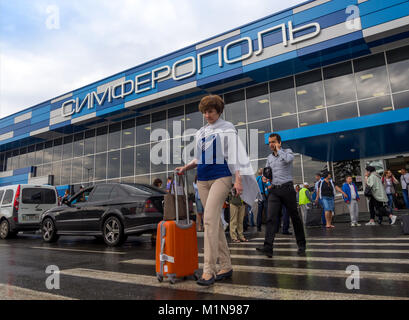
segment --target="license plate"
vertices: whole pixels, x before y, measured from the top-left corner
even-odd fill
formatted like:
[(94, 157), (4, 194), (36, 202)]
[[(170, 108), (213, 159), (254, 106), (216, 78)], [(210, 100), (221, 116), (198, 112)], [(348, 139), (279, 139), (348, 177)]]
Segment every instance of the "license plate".
[(39, 215), (23, 215), (22, 217), (22, 221), (38, 221), (39, 219)]

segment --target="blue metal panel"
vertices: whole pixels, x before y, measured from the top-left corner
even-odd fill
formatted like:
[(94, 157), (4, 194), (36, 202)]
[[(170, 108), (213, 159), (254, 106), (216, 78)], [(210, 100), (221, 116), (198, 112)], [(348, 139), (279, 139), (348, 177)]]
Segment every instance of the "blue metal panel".
[[(399, 109), (399, 110), (383, 112), (354, 118), (336, 121), (304, 127), (281, 131), (280, 134), (283, 140), (292, 140), (316, 136), (329, 134), (372, 127), (388, 124), (409, 121), (409, 108)], [(265, 136), (265, 142), (268, 143), (268, 132)]]
[(345, 45), (350, 48), (352, 42), (356, 40), (363, 39), (363, 35), (361, 30), (342, 36), (325, 41), (306, 47), (297, 50), (297, 56), (301, 56), (313, 53), (318, 52), (321, 50), (328, 49), (328, 48), (337, 47), (341, 45)]
[(268, 28), (268, 24), (272, 26), (278, 24), (282, 23), (277, 21), (287, 21), (288, 19), (289, 18), (286, 18), (291, 16), (293, 12), (292, 9), (291, 10), (287, 10), (278, 14), (261, 19), (259, 22), (252, 23), (240, 28), (241, 34), (243, 34), (255, 29), (259, 29), (262, 30)]
[(241, 74), (243, 72), (243, 68), (241, 67), (235, 69), (227, 71), (223, 73), (218, 74), (205, 78), (201, 79), (197, 81), (197, 86), (201, 86), (223, 79), (227, 77), (230, 77)]
[(346, 9), (350, 5), (357, 5), (357, 0), (333, 0), (331, 1), (295, 14), (293, 16), (293, 20), (296, 25), (301, 24), (318, 18), (331, 13), (341, 10)]
[(409, 38), (409, 31), (401, 33), (388, 37), (384, 38), (374, 41), (368, 43), (368, 47), (372, 48), (378, 46), (389, 43), (404, 39)]
[(36, 124), (40, 122), (46, 121), (49, 122), (50, 118), (50, 113), (49, 112), (45, 113), (39, 114), (34, 117), (33, 115), (31, 119), (31, 124)]
[(27, 168), (22, 168), (14, 170), (13, 171), (13, 176), (16, 176), (30, 173), (31, 171), (31, 167), (25, 167)]
[(358, 5), (361, 17), (367, 15), (376, 11), (378, 11), (406, 2), (408, 2), (408, 0), (386, 0), (388, 1), (382, 0), (371, 0), (362, 3)]
[(115, 111), (122, 111), (123, 108), (124, 110), (124, 105), (123, 103), (110, 107), (111, 108), (106, 108), (102, 110), (97, 110), (96, 115), (98, 117), (112, 113)]
[(57, 129), (61, 129), (63, 127), (71, 124), (71, 122), (72, 121), (69, 120), (56, 124), (50, 126), (50, 131), (56, 130)]
[(407, 16), (409, 11), (409, 1), (401, 4), (378, 11), (361, 17), (362, 28), (366, 29), (367, 28), (400, 18)]
[(47, 127), (49, 124), (49, 120), (44, 120), (33, 124), (29, 127), (30, 131), (31, 132)]

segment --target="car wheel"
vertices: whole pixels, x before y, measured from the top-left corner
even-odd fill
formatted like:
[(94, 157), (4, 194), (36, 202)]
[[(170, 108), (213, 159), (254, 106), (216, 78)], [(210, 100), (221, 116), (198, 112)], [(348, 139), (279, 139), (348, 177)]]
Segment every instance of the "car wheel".
[(114, 216), (110, 216), (112, 217), (108, 217), (104, 223), (103, 230), (104, 239), (105, 243), (109, 246), (117, 246), (121, 245), (125, 241), (125, 237), (122, 224), (120, 220), (116, 217)]
[(55, 224), (51, 218), (48, 218), (44, 220), (42, 224), (42, 232), (43, 240), (48, 243), (51, 243), (57, 241), (59, 237), (56, 232)]
[(0, 224), (0, 238), (4, 240), (9, 238), (13, 235), (10, 231), (9, 223), (5, 218)]

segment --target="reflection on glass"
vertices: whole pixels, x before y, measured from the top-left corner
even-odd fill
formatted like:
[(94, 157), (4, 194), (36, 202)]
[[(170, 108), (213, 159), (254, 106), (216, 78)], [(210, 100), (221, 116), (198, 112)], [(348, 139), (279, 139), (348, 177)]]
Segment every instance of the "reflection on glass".
[[(174, 138), (182, 136), (185, 128), (184, 127), (185, 118), (184, 115), (184, 106), (178, 106), (180, 107), (173, 108), (168, 110), (168, 115), (167, 126), (170, 137), (170, 138)], [(174, 125), (176, 126), (175, 128), (181, 132), (174, 132)], [(175, 124), (173, 123), (175, 120)]]
[(328, 115), (328, 120), (329, 122), (334, 121), (351, 118), (356, 117), (358, 116), (357, 105), (356, 101), (352, 103), (350, 103), (339, 105), (334, 107), (330, 107), (327, 109)]
[(83, 162), (83, 181), (85, 182), (89, 182), (93, 180), (94, 180), (94, 155), (92, 155), (90, 156), (84, 157)]
[(72, 158), (72, 146), (73, 136), (66, 136), (68, 137), (64, 137), (63, 142), (63, 160), (64, 160)]
[(320, 69), (298, 75), (295, 77), (296, 83), (296, 92), (298, 104), (298, 111), (300, 112), (304, 111), (324, 108), (324, 97), (322, 83), (321, 71)]
[(270, 118), (269, 96), (268, 93), (268, 84), (262, 84), (257, 86), (246, 89), (247, 107), (247, 121), (250, 122)]
[(150, 175), (145, 175), (141, 176), (136, 176), (135, 179), (135, 183), (150, 184)]
[(113, 152), (109, 152), (108, 155), (108, 174), (107, 179), (110, 179), (120, 177), (120, 165), (121, 161), (120, 156), (120, 151), (115, 151)]
[(108, 151), (110, 151), (115, 150), (120, 148), (121, 128), (121, 123), (117, 123), (109, 125), (108, 145)]
[(296, 155), (294, 156), (293, 165), (293, 183), (302, 185), (304, 181), (303, 181), (301, 165), (301, 157), (300, 155)]
[(12, 152), (12, 163), (13, 169), (17, 169), (20, 168), (19, 165), (19, 150), (17, 149)]
[(406, 92), (395, 94), (393, 96), (395, 109), (409, 108), (409, 91)]
[(122, 146), (120, 147), (125, 148), (130, 147), (135, 145), (135, 119), (129, 119), (131, 120), (127, 120), (122, 123)]
[(297, 118), (297, 116), (295, 115), (290, 115), (292, 116), (281, 117), (273, 119), (272, 120), (273, 130), (274, 132), (291, 129), (296, 128), (298, 127)]
[[(265, 143), (265, 137), (264, 139), (265, 134), (271, 133), (271, 126), (269, 120), (264, 121), (256, 122), (257, 123), (248, 124), (248, 135), (249, 143), (251, 147), (250, 148), (249, 156), (251, 160), (256, 159), (262, 158), (266, 158), (270, 153), (269, 147)], [(255, 144), (256, 146), (253, 135), (251, 134), (251, 130), (256, 130), (255, 132), (257, 133), (256, 137), (258, 145), (257, 149), (254, 148)]]
[(224, 113), (225, 120), (231, 122), (235, 125), (241, 125), (246, 122), (245, 101), (244, 90), (240, 90), (235, 92), (225, 94), (224, 97), (225, 104)]
[(82, 158), (83, 157), (77, 157), (79, 158), (74, 158), (72, 161), (72, 167), (74, 168), (72, 171), (72, 182), (70, 183), (78, 183), (82, 182), (82, 170), (80, 170), (78, 169), (83, 167)]
[(332, 66), (323, 69), (324, 77), (325, 80), (324, 83), (326, 99), (327, 106), (344, 103), (345, 102), (354, 101), (356, 98), (355, 94), (354, 78), (352, 74), (352, 66), (351, 61), (347, 61), (349, 62), (342, 63)]
[(135, 149), (136, 164), (135, 167), (135, 175), (139, 175), (149, 173), (150, 171), (150, 145), (145, 145), (141, 146), (137, 146)]
[(96, 136), (97, 134), (96, 141), (96, 153), (105, 152), (107, 149), (107, 139), (108, 127), (106, 126), (102, 127), (97, 128)]
[(42, 143), (36, 145), (35, 163), (37, 165), (41, 165), (43, 162), (43, 152), (44, 144)]
[(170, 148), (170, 152), (169, 159), (170, 161), (167, 170), (171, 171), (175, 169), (177, 167), (184, 165), (182, 158), (184, 148), (184, 144), (182, 140), (180, 139), (172, 139), (169, 146)]
[(150, 114), (146, 116), (136, 118), (136, 145), (141, 144), (148, 143), (150, 140), (150, 134), (151, 130), (150, 121)]
[[(27, 162), (27, 148), (21, 148), (20, 151), (20, 166), (21, 168), (25, 168), (28, 167)], [(52, 159), (52, 147), (51, 149), (51, 161)], [(2, 167), (0, 162), (0, 164), (0, 171), (2, 171), (1, 169)]]
[(121, 175), (122, 177), (133, 176), (134, 174), (134, 162), (135, 152), (134, 148), (129, 148), (121, 150)]
[(399, 48), (386, 52), (387, 57), (390, 80), (393, 93), (396, 92), (405, 90), (409, 90), (409, 46), (404, 46), (406, 47)]
[(63, 185), (70, 184), (71, 182), (71, 160), (65, 160), (67, 161), (62, 161), (61, 176), (61, 184)]
[(93, 129), (85, 132), (84, 149), (84, 153), (85, 155), (94, 154), (95, 152), (95, 139), (96, 141), (95, 134), (95, 129)]
[(73, 156), (75, 157), (79, 157), (83, 155), (84, 143), (83, 136), (83, 132), (79, 133), (74, 135), (73, 152)]
[[(47, 141), (45, 144), (44, 153), (43, 157), (44, 155), (43, 161), (44, 163), (48, 163), (52, 162), (53, 154), (53, 152), (52, 141)], [(25, 167), (25, 163), (21, 163), (21, 165), (20, 165), (22, 168)], [(21, 159), (20, 162), (22, 162)]]
[(299, 114), (299, 119), (300, 127), (302, 127), (326, 122), (326, 117), (325, 110), (317, 110), (315, 111), (305, 112)]
[(97, 154), (95, 157), (95, 179), (98, 180), (105, 180), (106, 178), (106, 167), (107, 157), (107, 153), (103, 153), (101, 154)]
[(384, 58), (384, 54), (382, 53), (359, 59), (354, 60), (354, 64), (355, 76), (357, 87), (358, 99), (361, 99), (373, 97), (380, 97), (389, 94), (389, 90), (388, 85), (386, 68)]
[(287, 116), (296, 113), (296, 107), (294, 85), (294, 77), (289, 77), (287, 78), (278, 80), (270, 82), (270, 95), (271, 111), (272, 117), (283, 116)]
[(318, 173), (322, 173), (327, 170), (328, 170), (327, 166), (327, 162), (322, 161), (303, 155), (302, 159), (303, 161), (304, 181), (309, 183), (310, 188), (315, 182), (315, 175)]
[[(62, 154), (62, 138), (58, 138), (60, 139), (55, 139), (53, 145), (54, 143), (53, 152), (53, 162), (61, 160)], [(29, 153), (30, 151), (30, 146), (28, 151)], [(27, 163), (28, 165), (30, 164), (28, 163)], [(29, 156), (28, 158), (30, 158)]]
[(156, 139), (152, 140), (153, 138), (151, 133), (151, 141), (157, 141), (162, 140), (167, 138), (167, 134), (166, 128), (167, 130), (166, 115), (166, 110), (163, 111), (155, 113), (152, 114), (151, 132), (153, 133), (156, 130), (162, 129), (159, 133), (159, 137)]
[[(168, 139), (167, 141), (163, 141), (156, 143), (152, 143), (150, 152), (151, 154), (151, 172), (158, 172), (167, 171), (167, 163), (169, 163), (171, 158), (170, 157), (170, 144)], [(159, 164), (154, 164), (157, 163)]]
[(59, 162), (54, 162), (52, 165), (52, 175), (54, 175), (54, 184), (56, 185), (60, 185), (61, 183), (61, 161), (57, 161)]
[(392, 98), (388, 95), (389, 96), (383, 96), (383, 97), (359, 101), (359, 105), (360, 115), (362, 116), (377, 113), (389, 111), (393, 110), (391, 99)]
[(203, 117), (202, 113), (198, 111), (198, 109), (199, 101), (192, 103), (186, 105), (186, 109), (185, 122), (186, 122), (185, 127), (186, 130), (191, 129), (196, 129), (196, 130), (200, 129), (203, 125)]

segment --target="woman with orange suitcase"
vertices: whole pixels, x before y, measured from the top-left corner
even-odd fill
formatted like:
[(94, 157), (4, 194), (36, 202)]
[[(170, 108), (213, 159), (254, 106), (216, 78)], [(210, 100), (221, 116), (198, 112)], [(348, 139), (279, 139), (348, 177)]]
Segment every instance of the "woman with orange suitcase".
[[(217, 281), (231, 278), (233, 273), (228, 246), (220, 216), (224, 202), (231, 188), (232, 178), (234, 174), (234, 187), (239, 195), (242, 195), (242, 199), (249, 203), (253, 203), (259, 195), (259, 189), (244, 146), (238, 137), (237, 132), (233, 124), (220, 118), (224, 108), (224, 101), (218, 95), (210, 95), (205, 97), (200, 101), (199, 108), (207, 122), (196, 134), (196, 158), (185, 166), (176, 168), (179, 173), (196, 168), (198, 179), (197, 185), (204, 209), (204, 265), (202, 277), (196, 282), (200, 285), (208, 286)], [(219, 258), (220, 270), (216, 270), (216, 262)], [(236, 147), (229, 148), (229, 144)]]

